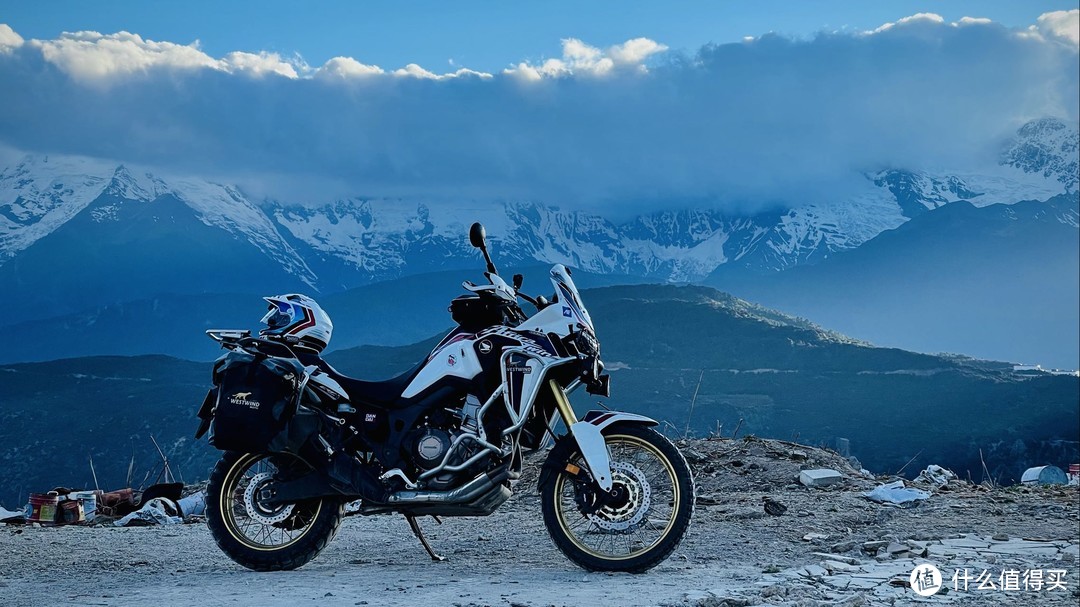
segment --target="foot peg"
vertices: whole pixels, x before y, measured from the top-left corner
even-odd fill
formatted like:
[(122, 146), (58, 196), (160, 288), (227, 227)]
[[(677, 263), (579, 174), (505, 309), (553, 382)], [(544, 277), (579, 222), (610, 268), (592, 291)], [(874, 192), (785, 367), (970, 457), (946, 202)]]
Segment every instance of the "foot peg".
[[(405, 515), (410, 527), (414, 534), (420, 541), (424, 548), (431, 557), (433, 561), (439, 562), (448, 560), (446, 558), (435, 553), (427, 539), (424, 535), (414, 515)], [(441, 524), (441, 520), (437, 517), (432, 517), (437, 523)]]

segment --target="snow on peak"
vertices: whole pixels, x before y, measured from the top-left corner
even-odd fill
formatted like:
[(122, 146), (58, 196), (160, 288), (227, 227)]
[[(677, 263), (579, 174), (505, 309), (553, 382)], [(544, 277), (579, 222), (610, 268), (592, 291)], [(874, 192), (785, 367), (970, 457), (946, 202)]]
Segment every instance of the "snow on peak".
[(77, 157), (57, 156), (26, 156), (16, 164), (0, 170), (0, 264), (70, 220), (99, 196), (108, 183), (112, 167), (106, 163)]
[(1028, 122), (1019, 129), (1016, 136), (1005, 150), (1001, 159), (1001, 164), (1017, 168), (1027, 173), (1039, 174), (1048, 179), (1055, 179), (1063, 185), (1067, 191), (1076, 191), (1080, 174), (1078, 170), (1078, 143), (1080, 143), (1080, 130), (1076, 123), (1068, 123), (1056, 118), (1043, 118)]

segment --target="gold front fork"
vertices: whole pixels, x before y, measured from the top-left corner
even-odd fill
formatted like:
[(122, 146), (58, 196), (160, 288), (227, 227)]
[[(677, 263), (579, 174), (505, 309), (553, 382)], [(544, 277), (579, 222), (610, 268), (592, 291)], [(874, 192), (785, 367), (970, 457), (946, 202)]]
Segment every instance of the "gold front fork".
[(568, 428), (578, 421), (571, 405), (566, 397), (564, 392), (558, 382), (553, 379), (548, 381), (554, 395), (557, 409), (562, 417), (565, 425)]

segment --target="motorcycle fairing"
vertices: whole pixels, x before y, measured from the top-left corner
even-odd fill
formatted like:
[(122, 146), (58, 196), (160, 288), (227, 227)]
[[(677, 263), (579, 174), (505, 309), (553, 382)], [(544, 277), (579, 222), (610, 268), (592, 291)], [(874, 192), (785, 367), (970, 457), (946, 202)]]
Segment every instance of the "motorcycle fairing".
[(483, 371), (473, 346), (475, 335), (455, 332), (443, 340), (401, 394), (401, 398), (408, 399), (416, 396), (446, 377), (454, 377), (471, 381)]

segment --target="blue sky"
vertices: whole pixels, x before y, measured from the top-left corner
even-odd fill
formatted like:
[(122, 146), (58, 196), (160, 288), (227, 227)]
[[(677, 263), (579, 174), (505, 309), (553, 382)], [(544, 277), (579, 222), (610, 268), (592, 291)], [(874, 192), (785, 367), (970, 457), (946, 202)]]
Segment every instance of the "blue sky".
[(577, 38), (601, 49), (636, 37), (647, 37), (690, 55), (707, 43), (726, 43), (771, 32), (804, 38), (822, 30), (868, 30), (919, 12), (934, 12), (953, 22), (965, 16), (986, 17), (1007, 27), (1027, 27), (1043, 12), (1076, 8), (1078, 2), (1037, 0), (929, 1), (786, 1), (768, 0), (713, 2), (678, 0), (651, 2), (556, 0), (529, 3), (502, 1), (460, 2), (432, 1), (375, 2), (337, 1), (305, 2), (274, 0), (155, 2), (136, 0), (93, 2), (79, 0), (39, 1), (6, 0), (0, 8), (0, 19), (25, 38), (54, 39), (63, 31), (134, 32), (145, 38), (187, 44), (199, 39), (201, 49), (216, 57), (232, 51), (272, 51), (291, 58), (297, 53), (307, 62), (316, 66), (335, 56), (347, 56), (391, 70), (413, 62), (433, 71), (445, 71), (452, 59), (456, 65), (492, 73), (524, 60), (536, 61), (560, 55), (560, 39)]
[(0, 154), (72, 154), (238, 183), (254, 194), (315, 203), (339, 196), (423, 197), (429, 200), (516, 198), (585, 206), (685, 206), (690, 201), (738, 205), (796, 204), (834, 198), (866, 184), (865, 175), (887, 168), (960, 170), (995, 165), (1002, 145), (1028, 120), (1050, 116), (1076, 123), (1080, 108), (1080, 8), (1059, 2), (924, 2), (568, 3), (406, 3), (345, 3), (255, 2), (93, 2), (4, 3), (0, 21)]

